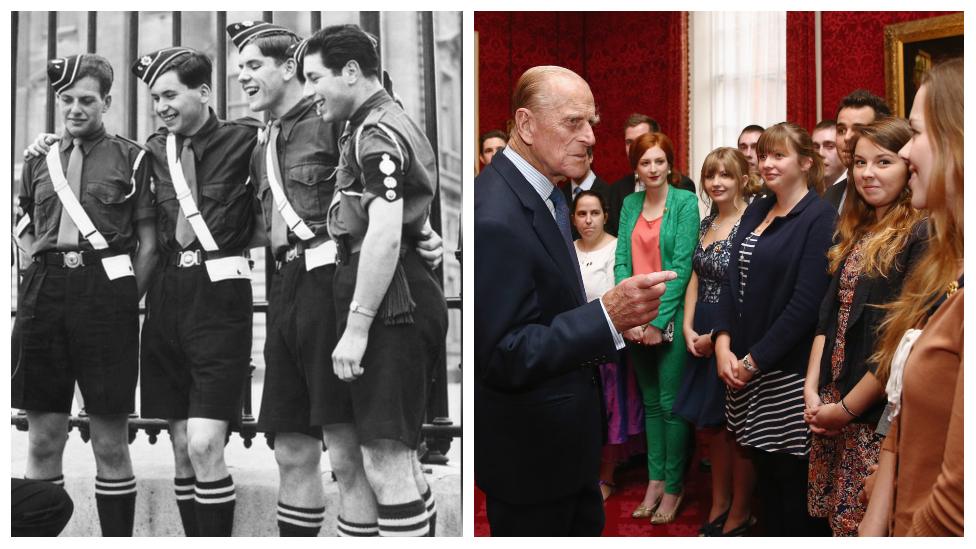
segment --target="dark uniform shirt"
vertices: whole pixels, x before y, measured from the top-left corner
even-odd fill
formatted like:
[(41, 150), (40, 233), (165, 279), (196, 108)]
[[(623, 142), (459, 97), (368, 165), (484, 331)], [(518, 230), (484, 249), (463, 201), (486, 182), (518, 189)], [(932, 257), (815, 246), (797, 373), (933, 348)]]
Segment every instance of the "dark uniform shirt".
[[(324, 122), (315, 110), (314, 101), (310, 98), (304, 98), (287, 113), (280, 118), (280, 132), (278, 138), (278, 164), (282, 173), (277, 175), (292, 208), (316, 236), (327, 236), (327, 213), (333, 195), (338, 154), (336, 125)], [(255, 148), (251, 160), (251, 178), (258, 183), (258, 195), (260, 199), (267, 233), (272, 234), (272, 214), (275, 208), (274, 199), (267, 176), (266, 144)], [(293, 244), (301, 240), (293, 232), (288, 231), (288, 242)], [(276, 256), (283, 250), (274, 250)]]
[[(145, 154), (139, 159), (142, 148), (137, 144), (121, 137), (107, 135), (103, 126), (92, 135), (86, 137), (80, 145), (84, 153), (79, 200), (95, 227), (105, 238), (111, 250), (130, 254), (136, 249), (138, 240), (135, 228), (136, 222), (155, 216), (150, 186), (149, 154)], [(35, 156), (24, 162), (18, 196), (21, 215), (30, 214), (30, 222), (23, 230), (36, 236), (32, 255), (56, 249), (62, 205), (55, 192), (45, 156)], [(59, 142), (62, 169), (66, 169), (73, 146), (72, 137), (66, 133)], [(79, 235), (79, 250), (92, 250), (93, 246)]]
[[(219, 249), (229, 251), (242, 251), (250, 241), (254, 227), (254, 209), (255, 191), (249, 177), (249, 160), (256, 143), (261, 123), (255, 119), (247, 118), (231, 121), (219, 120), (211, 108), (207, 122), (190, 140), (196, 163), (197, 190), (196, 204)], [(161, 252), (166, 253), (182, 250), (174, 235), (180, 208), (170, 174), (166, 154), (167, 128), (161, 128), (147, 140), (146, 146), (152, 154), (152, 168), (157, 208), (157, 231)], [(178, 135), (176, 139), (177, 154), (182, 150), (184, 137)], [(200, 247), (197, 240), (187, 248)]]
[(394, 101), (385, 90), (379, 90), (362, 104), (351, 117), (340, 140), (341, 161), (337, 171), (336, 190), (342, 193), (338, 205), (330, 214), (330, 233), (335, 237), (348, 234), (354, 244), (362, 241), (368, 225), (367, 205), (374, 199), (393, 201), (403, 198), (403, 214), (404, 240), (418, 238), (427, 218), (437, 183), (437, 171), (434, 153), (424, 133)]

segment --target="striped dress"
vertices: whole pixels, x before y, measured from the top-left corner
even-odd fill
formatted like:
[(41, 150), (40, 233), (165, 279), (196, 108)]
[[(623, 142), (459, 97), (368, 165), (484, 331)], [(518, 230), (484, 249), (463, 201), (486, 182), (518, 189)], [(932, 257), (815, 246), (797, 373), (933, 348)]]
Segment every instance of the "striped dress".
[[(804, 376), (780, 371), (758, 372), (742, 390), (727, 389), (726, 412), (728, 430), (734, 433), (740, 445), (764, 451), (804, 456), (809, 452), (809, 432), (807, 424), (803, 420), (804, 401), (803, 394)], [(761, 236), (751, 232), (741, 244), (739, 259), (740, 286), (738, 290), (738, 303), (743, 304), (751, 259), (757, 248)]]

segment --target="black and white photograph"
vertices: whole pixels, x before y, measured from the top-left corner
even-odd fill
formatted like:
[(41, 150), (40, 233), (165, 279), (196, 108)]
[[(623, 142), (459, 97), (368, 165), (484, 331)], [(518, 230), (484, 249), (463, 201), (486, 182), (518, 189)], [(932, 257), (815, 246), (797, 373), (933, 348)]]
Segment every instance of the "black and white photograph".
[(11, 268), (11, 536), (358, 537), (462, 535), (461, 305), (462, 73), (462, 12), (13, 11), (8, 13), (11, 34)]

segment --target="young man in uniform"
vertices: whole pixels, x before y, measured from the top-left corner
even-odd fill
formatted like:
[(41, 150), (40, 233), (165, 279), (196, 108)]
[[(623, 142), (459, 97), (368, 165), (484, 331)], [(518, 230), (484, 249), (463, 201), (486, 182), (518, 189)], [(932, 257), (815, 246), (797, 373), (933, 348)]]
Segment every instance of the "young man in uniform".
[(143, 328), (141, 400), (143, 417), (165, 418), (169, 422), (176, 466), (175, 493), (187, 536), (228, 536), (232, 535), (236, 489), (223, 459), (228, 428), (240, 420), (242, 390), (249, 369), (252, 340), (252, 292), (249, 261), (245, 256), (254, 233), (255, 189), (249, 177), (249, 160), (262, 124), (250, 118), (233, 121), (220, 120), (208, 105), (212, 92), (212, 63), (205, 54), (188, 48), (168, 48), (140, 57), (132, 67), (133, 73), (148, 85), (156, 115), (166, 124), (146, 141), (153, 158), (161, 266), (147, 298), (148, 313)]
[[(404, 387), (377, 380), (340, 378), (331, 371), (327, 375), (328, 389), (323, 430), (340, 489), (340, 527), (351, 535), (432, 535), (433, 497), (416, 460), (416, 445), (423, 417), (426, 390), (404, 395)], [(389, 164), (402, 166), (406, 177), (422, 177), (427, 185), (437, 185), (433, 154), (426, 138), (385, 91), (379, 79), (375, 40), (353, 24), (326, 28), (308, 40), (303, 61), (307, 95), (312, 96), (315, 108), (326, 122), (348, 121), (340, 141), (339, 178), (353, 178), (372, 189), (384, 187), (387, 201), (399, 201), (404, 175)], [(337, 303), (337, 320), (356, 314), (370, 316), (379, 303), (360, 305), (353, 301), (345, 311)], [(425, 378), (410, 386), (428, 387), (427, 369), (416, 357), (403, 356), (403, 367)], [(337, 348), (333, 356), (334, 363), (349, 350)], [(355, 164), (362, 149), (364, 156), (363, 165)], [(352, 250), (340, 250), (346, 262)], [(404, 240), (419, 238), (417, 234), (404, 234)], [(368, 122), (382, 117), (384, 125)], [(346, 340), (344, 322), (338, 322)], [(378, 431), (397, 435), (375, 435)], [(336, 222), (330, 213), (330, 226)]]
[(138, 372), (138, 305), (154, 261), (155, 234), (149, 171), (142, 147), (123, 138), (107, 135), (102, 121), (112, 102), (113, 69), (106, 59), (91, 53), (50, 60), (47, 69), (64, 123), (64, 132), (45, 155), (26, 159), (18, 193), (20, 218), (16, 230), (19, 246), (33, 258), (19, 286), (17, 314), (12, 339), (12, 407), (26, 410), (29, 423), (29, 444), (26, 477), (63, 485), (62, 460), (75, 381), (79, 385), (90, 419), (91, 441), (96, 463), (95, 498), (103, 536), (132, 536), (136, 485), (128, 449), (127, 416), (134, 411), (134, 395)]
[(335, 314), (332, 305), (332, 281), (335, 268), (335, 246), (327, 234), (326, 219), (333, 192), (335, 168), (338, 163), (337, 137), (334, 125), (324, 123), (315, 113), (312, 102), (302, 98), (303, 78), (290, 51), (300, 42), (296, 34), (284, 27), (264, 22), (245, 21), (227, 26), (227, 33), (239, 52), (239, 81), (252, 111), (270, 113), (272, 121), (261, 144), (253, 150), (250, 176), (257, 189), (263, 215), (258, 223), (261, 233), (268, 235), (277, 266), (268, 293), (267, 334), (264, 351), (266, 368), (259, 420), (261, 430), (274, 436), (274, 450), (280, 476), (277, 518), (280, 536), (318, 536), (325, 513), (325, 498), (321, 476), (322, 432), (313, 421), (323, 408), (322, 374), (326, 371), (335, 342)]

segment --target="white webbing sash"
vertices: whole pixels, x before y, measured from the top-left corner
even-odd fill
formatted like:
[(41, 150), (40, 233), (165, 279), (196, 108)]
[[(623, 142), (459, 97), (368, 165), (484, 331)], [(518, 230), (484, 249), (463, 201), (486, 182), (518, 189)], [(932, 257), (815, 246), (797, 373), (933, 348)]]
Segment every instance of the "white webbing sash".
[(272, 145), (270, 142), (265, 146), (266, 154), (266, 171), (276, 208), (279, 212), (290, 230), (303, 241), (307, 241), (315, 238), (315, 234), (311, 230), (298, 215), (288, 201), (280, 182), (278, 176), (276, 167), (278, 162), (274, 154)]
[(190, 189), (186, 181), (176, 149), (176, 136), (171, 133), (167, 136), (166, 149), (167, 162), (173, 184), (181, 210), (204, 249), (210, 253), (219, 249), (194, 200)]
[(97, 250), (103, 250), (109, 247), (107, 242), (102, 234), (98, 232), (90, 218), (83, 208), (78, 199), (71, 190), (63, 171), (60, 159), (60, 148), (54, 144), (46, 155), (47, 167), (57, 195), (63, 207), (71, 219), (87, 241)]

